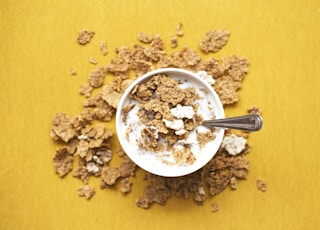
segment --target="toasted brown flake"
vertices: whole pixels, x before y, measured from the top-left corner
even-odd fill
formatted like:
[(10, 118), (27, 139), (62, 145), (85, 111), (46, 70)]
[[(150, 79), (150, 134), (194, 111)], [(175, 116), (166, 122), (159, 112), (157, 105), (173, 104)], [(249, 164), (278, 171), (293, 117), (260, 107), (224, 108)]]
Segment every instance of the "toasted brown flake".
[(223, 105), (227, 105), (232, 104), (238, 101), (239, 99), (239, 95), (238, 97), (237, 91), (241, 85), (240, 83), (235, 83), (231, 77), (229, 76), (224, 76), (217, 79), (214, 85), (214, 88), (217, 93), (218, 94)]
[(109, 105), (116, 109), (118, 105), (121, 98), (122, 94), (114, 90), (111, 85), (107, 85), (103, 88), (102, 97)]
[(260, 178), (258, 178), (256, 184), (257, 182), (257, 188), (261, 191), (266, 192), (267, 188), (267, 185), (265, 180)]
[(152, 41), (152, 37), (149, 37), (146, 33), (140, 32), (138, 34), (138, 39), (140, 42), (147, 43), (151, 43)]
[(73, 127), (75, 126), (73, 124), (74, 118), (69, 117), (67, 114), (63, 113), (57, 113), (53, 118), (52, 120), (50, 136), (56, 141), (61, 140), (65, 142), (67, 142), (76, 136), (76, 132)]
[(88, 98), (89, 97), (90, 97), (93, 90), (93, 87), (91, 85), (87, 84), (83, 84), (83, 86), (82, 84), (79, 90), (79, 92), (82, 96), (83, 95)]
[(167, 200), (170, 196), (170, 191), (168, 187), (166, 186), (166, 182), (165, 178), (156, 176), (152, 176), (150, 177), (155, 177), (154, 179), (150, 179), (150, 184), (145, 187), (144, 190), (144, 195), (137, 200), (136, 204), (137, 206), (145, 209), (150, 207), (149, 206), (153, 203), (157, 203), (164, 206)]
[(230, 156), (221, 148), (219, 151), (211, 161), (205, 166), (202, 172), (207, 184), (209, 187), (210, 194), (214, 196), (224, 190), (229, 184), (235, 181), (231, 182), (232, 178), (234, 177), (238, 180), (247, 178), (249, 167), (249, 162), (245, 155), (241, 154), (234, 156)]
[(80, 166), (73, 172), (73, 176), (77, 178), (78, 178), (83, 181), (84, 184), (88, 184), (90, 175), (86, 167), (84, 166)]
[(205, 201), (207, 197), (207, 196), (203, 187), (199, 187), (196, 193), (194, 193), (193, 200), (199, 205), (203, 205), (203, 204)]
[(63, 177), (69, 173), (72, 170), (73, 166), (73, 156), (68, 152), (68, 148), (67, 147), (63, 147), (56, 150), (56, 155), (55, 155), (53, 160), (56, 173), (61, 177)]
[(121, 163), (119, 167), (119, 171), (121, 176), (124, 177), (134, 176), (136, 168), (136, 164), (128, 157), (126, 155), (122, 157), (122, 159)]
[(96, 32), (85, 30), (81, 30), (78, 34), (77, 40), (79, 44), (84, 45), (90, 42), (95, 33)]
[(233, 56), (227, 59), (226, 58), (222, 59), (222, 65), (227, 72), (232, 78), (235, 82), (242, 82), (245, 76), (248, 72), (248, 67), (249, 63), (247, 59), (245, 58), (240, 58), (234, 55)]
[(226, 45), (230, 33), (226, 30), (212, 30), (207, 32), (204, 39), (200, 41), (200, 47), (201, 49), (204, 53), (215, 52), (219, 51), (222, 47)]
[(106, 73), (106, 69), (103, 67), (98, 67), (98, 68), (89, 74), (88, 80), (90, 85), (95, 88), (101, 87), (103, 84)]
[(88, 200), (92, 198), (95, 194), (94, 188), (92, 186), (88, 185), (85, 185), (81, 186), (78, 190), (78, 194), (80, 197), (84, 197)]
[(111, 185), (114, 185), (119, 177), (121, 176), (119, 168), (113, 167), (105, 166), (102, 168), (101, 177), (102, 181), (101, 182), (101, 188), (105, 188)]
[(126, 194), (131, 192), (131, 190), (132, 182), (127, 178), (125, 178), (120, 181), (121, 186), (120, 189), (121, 193)]

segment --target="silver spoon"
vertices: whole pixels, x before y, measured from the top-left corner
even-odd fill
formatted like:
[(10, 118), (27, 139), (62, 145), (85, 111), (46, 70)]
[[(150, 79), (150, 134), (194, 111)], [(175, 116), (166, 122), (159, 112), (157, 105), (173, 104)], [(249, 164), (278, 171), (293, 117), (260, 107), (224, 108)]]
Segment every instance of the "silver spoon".
[(263, 124), (262, 116), (254, 114), (249, 114), (251, 115), (247, 115), (234, 117), (222, 119), (211, 120), (207, 120), (203, 121), (202, 125), (212, 127), (213, 127), (227, 128), (253, 132), (251, 131), (256, 131), (260, 130)]

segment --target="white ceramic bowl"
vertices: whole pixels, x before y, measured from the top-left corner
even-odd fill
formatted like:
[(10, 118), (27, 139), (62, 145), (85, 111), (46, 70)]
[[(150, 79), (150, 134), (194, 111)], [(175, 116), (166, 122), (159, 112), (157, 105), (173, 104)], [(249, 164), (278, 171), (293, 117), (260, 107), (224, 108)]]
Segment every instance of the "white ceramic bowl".
[[(149, 72), (135, 80), (126, 90), (122, 96), (117, 109), (116, 118), (116, 130), (119, 141), (123, 149), (131, 160), (143, 169), (149, 172), (160, 176), (171, 177), (176, 177), (186, 175), (194, 172), (201, 168), (209, 162), (219, 149), (224, 135), (224, 129), (216, 128), (215, 132), (216, 138), (205, 146), (201, 150), (197, 157), (196, 161), (190, 165), (168, 165), (159, 160), (154, 153), (145, 153), (135, 144), (130, 143), (126, 137), (127, 127), (122, 120), (122, 110), (124, 106), (132, 103), (132, 99), (129, 96), (134, 87), (138, 84), (144, 83), (152, 78), (152, 76), (159, 74), (164, 74), (173, 78), (174, 79), (183, 81), (187, 80), (191, 85), (197, 89), (197, 93), (200, 88), (202, 92), (206, 91), (206, 100), (210, 101), (210, 106), (212, 106), (214, 115), (217, 119), (224, 118), (224, 112), (222, 104), (219, 97), (211, 86), (203, 80), (195, 73), (181, 69), (173, 68), (164, 68)], [(204, 119), (210, 119), (209, 117)]]

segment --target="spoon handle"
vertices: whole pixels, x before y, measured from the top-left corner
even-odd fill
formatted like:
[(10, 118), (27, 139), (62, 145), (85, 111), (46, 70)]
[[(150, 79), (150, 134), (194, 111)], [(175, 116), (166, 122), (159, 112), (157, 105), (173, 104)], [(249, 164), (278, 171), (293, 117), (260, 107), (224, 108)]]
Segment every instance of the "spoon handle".
[(258, 115), (254, 114), (249, 114), (251, 115), (247, 115), (234, 117), (222, 119), (210, 120), (203, 121), (202, 125), (213, 127), (236, 129), (246, 131), (257, 131), (261, 129), (263, 122), (262, 117)]

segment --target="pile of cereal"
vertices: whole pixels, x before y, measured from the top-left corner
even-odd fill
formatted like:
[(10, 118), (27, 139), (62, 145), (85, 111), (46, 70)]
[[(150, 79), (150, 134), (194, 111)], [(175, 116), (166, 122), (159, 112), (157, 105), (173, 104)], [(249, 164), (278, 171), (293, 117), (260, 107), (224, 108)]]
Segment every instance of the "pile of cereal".
[[(58, 113), (53, 117), (50, 134), (53, 140), (60, 144), (53, 159), (56, 173), (62, 178), (72, 171), (73, 176), (83, 181), (83, 185), (78, 190), (79, 196), (89, 199), (95, 194), (95, 189), (88, 183), (91, 176), (101, 177), (101, 189), (108, 188), (118, 183), (121, 185), (120, 189), (121, 193), (130, 193), (132, 184), (131, 177), (135, 175), (136, 166), (120, 148), (115, 155), (111, 150), (110, 136), (114, 135), (112, 130), (106, 129), (105, 123), (112, 120), (118, 105), (121, 95), (134, 79), (153, 69), (168, 67), (182, 68), (190, 71), (204, 73), (204, 76), (211, 76), (210, 83), (219, 95), (224, 107), (237, 102), (239, 98), (237, 92), (248, 70), (248, 60), (234, 55), (220, 60), (210, 56), (204, 61), (196, 51), (188, 47), (184, 47), (179, 50), (174, 50), (170, 55), (166, 52), (164, 42), (158, 34), (150, 36), (144, 33), (138, 33), (139, 44), (135, 44), (131, 47), (120, 47), (115, 49), (117, 57), (111, 60), (108, 65), (99, 67), (88, 75), (88, 82), (80, 86), (79, 93), (84, 96), (83, 109), (80, 114), (71, 116), (65, 113)], [(176, 178), (167, 178), (145, 173), (145, 178), (149, 183), (144, 189), (144, 193), (136, 202), (138, 207), (147, 208), (154, 203), (164, 205), (169, 197), (175, 196), (187, 198), (191, 196), (197, 204), (203, 204), (208, 195), (213, 196), (219, 193), (229, 186), (233, 189), (237, 188), (239, 180), (246, 179), (249, 168), (249, 162), (246, 156), (250, 149), (246, 141), (248, 133), (234, 133), (228, 131), (219, 151), (203, 169), (189, 175)], [(219, 51), (228, 41), (229, 31), (223, 30), (213, 30), (206, 33), (204, 38), (200, 40), (200, 48), (206, 55)], [(94, 32), (83, 30), (79, 32), (78, 43), (82, 45), (87, 45), (93, 37)], [(184, 36), (181, 22), (176, 26), (176, 34), (172, 36), (169, 46), (177, 48), (179, 37)], [(147, 89), (137, 88), (133, 96), (142, 101), (148, 94)], [(118, 156), (122, 159), (119, 167), (112, 167), (108, 164), (114, 156)], [(100, 41), (100, 49), (103, 56), (108, 54), (106, 42)], [(104, 80), (107, 74), (114, 76), (110, 84), (104, 84)], [(250, 108), (247, 113), (261, 113), (257, 107)], [(212, 211), (218, 211), (218, 204), (212, 202)], [(154, 119), (155, 125), (159, 129), (164, 128)], [(90, 58), (90, 63), (97, 64), (94, 58)], [(145, 105), (144, 110), (150, 111), (149, 106)], [(74, 170), (74, 161), (79, 162)], [(75, 75), (77, 71), (73, 70), (71, 74)], [(100, 90), (93, 95), (93, 90)], [(145, 135), (152, 135), (147, 130)], [(189, 124), (191, 129), (195, 124)], [(163, 110), (169, 109), (164, 105)], [(129, 112), (133, 108), (127, 108)], [(155, 144), (151, 142), (151, 147)]]

